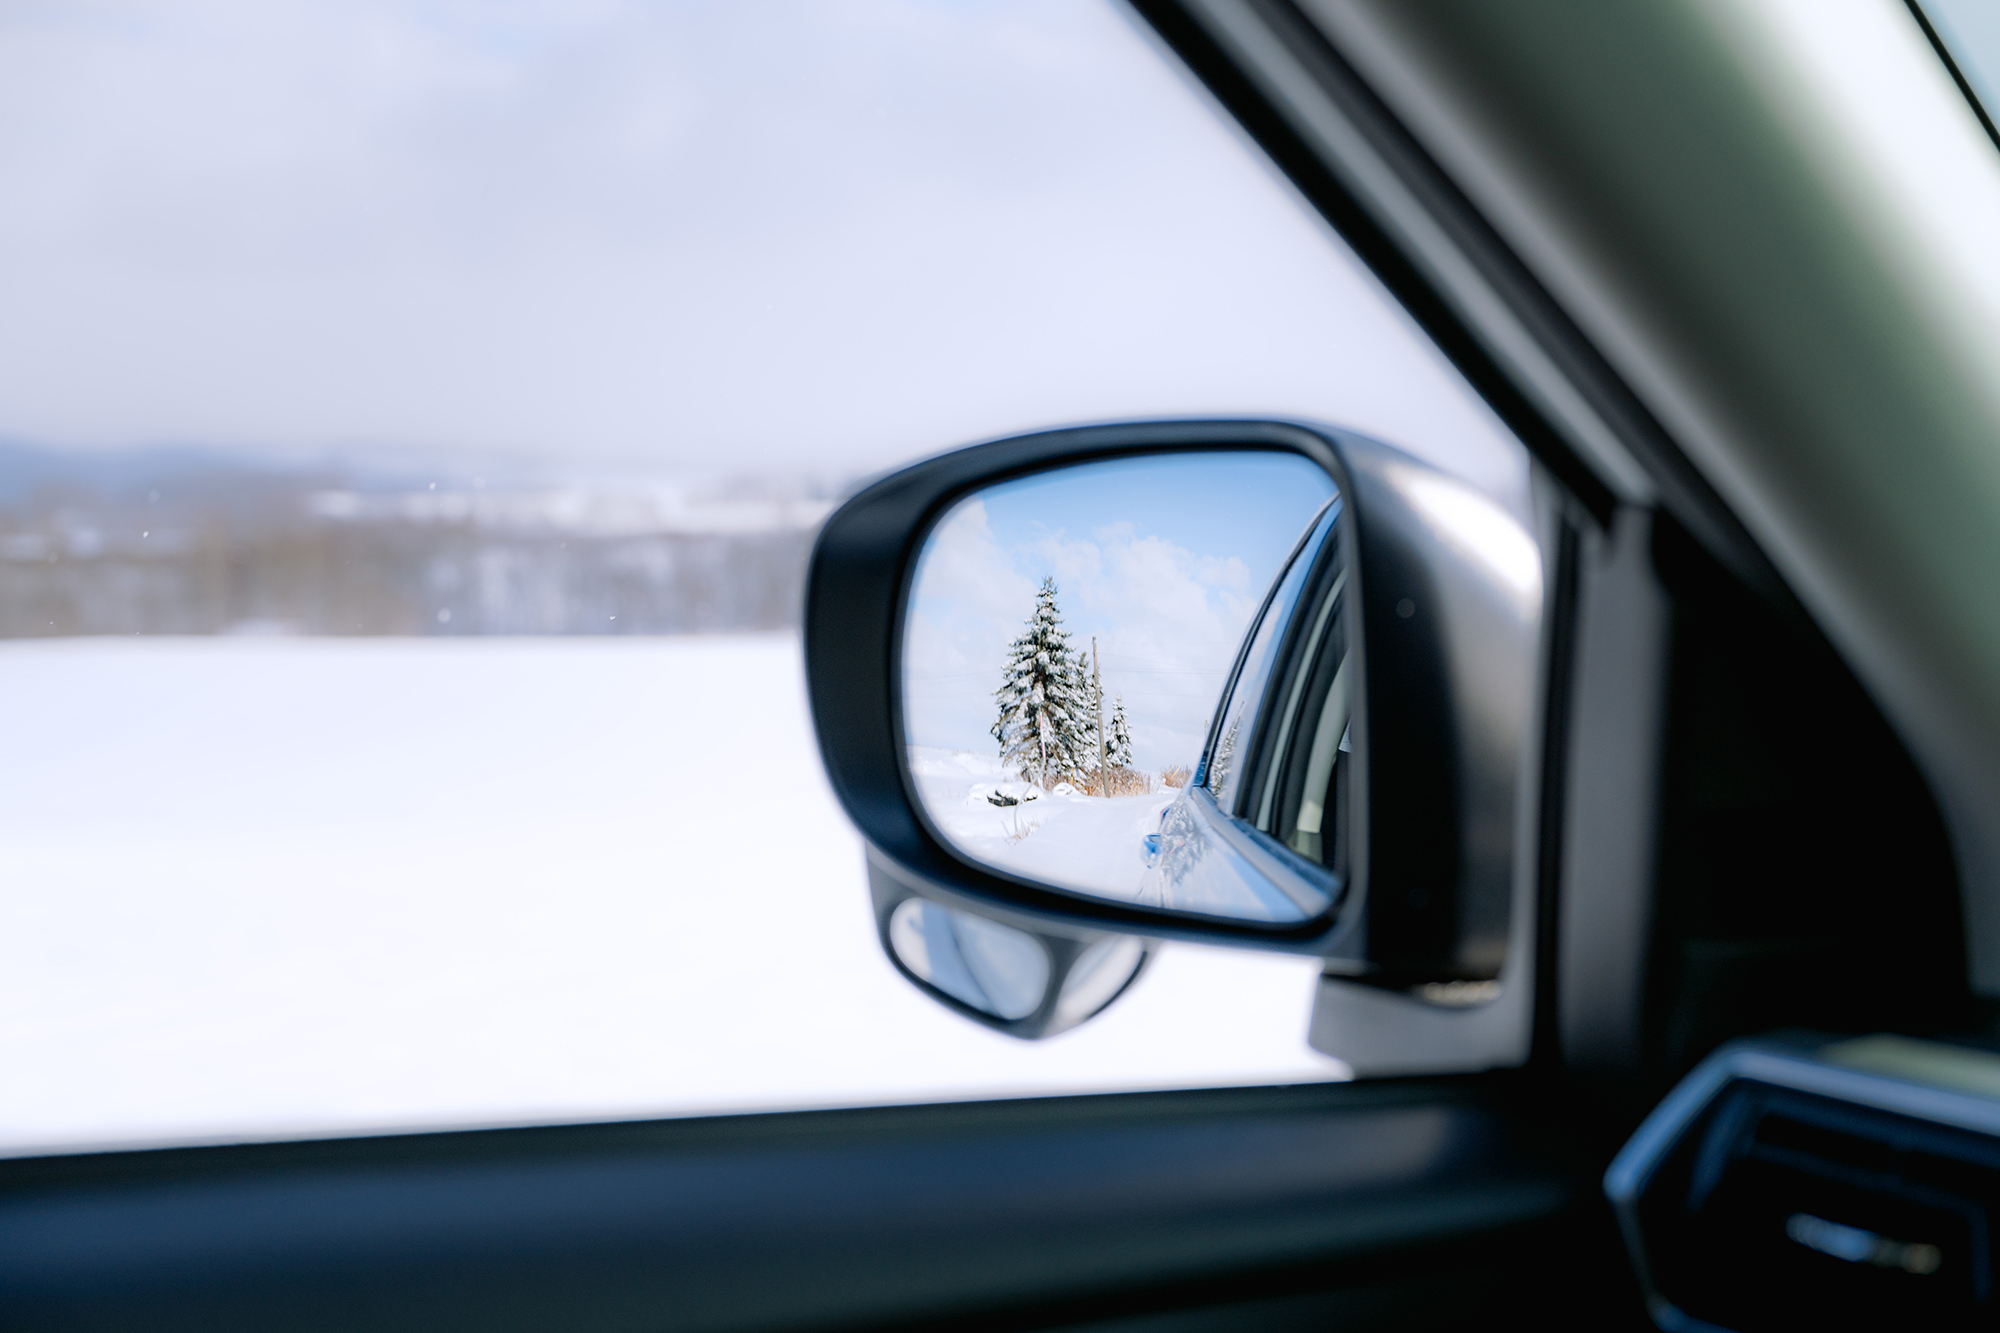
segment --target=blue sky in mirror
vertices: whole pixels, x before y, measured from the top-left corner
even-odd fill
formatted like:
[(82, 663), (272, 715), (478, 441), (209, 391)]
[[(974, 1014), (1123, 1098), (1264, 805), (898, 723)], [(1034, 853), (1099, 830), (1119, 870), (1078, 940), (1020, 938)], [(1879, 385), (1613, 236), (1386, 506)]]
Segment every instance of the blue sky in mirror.
[(905, 727), (909, 743), (985, 754), (997, 752), (990, 734), (1006, 645), (1023, 630), (1043, 577), (1053, 577), (1072, 646), (1087, 654), (1096, 635), (1107, 707), (1123, 697), (1139, 768), (1195, 762), (1217, 699), (1251, 616), (1311, 517), (1334, 491), (1331, 480), (1311, 462), (1288, 454), (1231, 451), (1086, 464), (991, 488), (957, 504), (928, 538), (913, 581), (904, 642)]

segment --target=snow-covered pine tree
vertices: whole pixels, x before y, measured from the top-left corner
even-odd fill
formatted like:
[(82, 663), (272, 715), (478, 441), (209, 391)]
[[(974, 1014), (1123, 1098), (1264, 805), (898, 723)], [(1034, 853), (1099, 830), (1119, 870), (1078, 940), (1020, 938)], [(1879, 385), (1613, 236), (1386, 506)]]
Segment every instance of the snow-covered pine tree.
[(1130, 768), (1133, 764), (1132, 744), (1121, 696), (1115, 696), (1115, 703), (1111, 718), (1107, 726), (1106, 749), (1106, 764), (1115, 768)]
[(1046, 789), (1059, 781), (1077, 779), (1094, 767), (1096, 744), (1095, 715), (1089, 680), (1080, 657), (1071, 649), (1057, 606), (1055, 580), (1045, 577), (1025, 630), (1009, 647), (1002, 685), (995, 693), (1000, 713), (990, 732), (999, 743), (1002, 765)]

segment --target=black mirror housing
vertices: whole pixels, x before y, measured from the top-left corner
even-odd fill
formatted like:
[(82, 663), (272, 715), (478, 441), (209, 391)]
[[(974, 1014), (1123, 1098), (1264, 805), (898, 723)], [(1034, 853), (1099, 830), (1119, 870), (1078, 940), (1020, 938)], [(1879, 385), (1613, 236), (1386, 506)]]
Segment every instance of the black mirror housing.
[[(1214, 420), (1104, 425), (1053, 431), (974, 446), (905, 469), (869, 485), (828, 518), (812, 555), (805, 610), (806, 677), (816, 733), (833, 790), (868, 842), (878, 901), (901, 891), (986, 916), (1039, 924), (1054, 936), (1089, 939), (1107, 932), (1308, 954), (1326, 958), (1330, 972), (1397, 988), (1488, 982), (1500, 975), (1517, 915), (1524, 838), (1530, 838), (1544, 622), (1544, 540), (1448, 475), (1385, 445), (1338, 430), (1276, 421)], [(902, 625), (916, 560), (932, 527), (957, 500), (994, 484), (1087, 462), (1232, 449), (1293, 453), (1313, 462), (1330, 477), (1344, 507), (1336, 535), (1347, 572), (1348, 642), (1357, 673), (1348, 854), (1327, 908), (1300, 922), (1239, 921), (1094, 898), (975, 862), (937, 834), (916, 796), (906, 760), (899, 675)], [(1253, 829), (1232, 826), (1227, 834), (1265, 874), (1324, 873)]]

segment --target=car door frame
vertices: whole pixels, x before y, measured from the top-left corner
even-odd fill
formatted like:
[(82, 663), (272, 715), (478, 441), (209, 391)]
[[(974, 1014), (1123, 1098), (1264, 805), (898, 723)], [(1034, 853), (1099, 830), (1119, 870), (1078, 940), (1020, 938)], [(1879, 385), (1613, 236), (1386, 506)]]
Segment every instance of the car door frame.
[[(1606, 1322), (1639, 1318), (1638, 1297), (1593, 1186), (1628, 1122), (1594, 1117), (1565, 1072), (1569, 1012), (1630, 1014), (1639, 1003), (1634, 976), (1556, 966), (1550, 951), (1537, 971), (1534, 1051), (1524, 1069), (1448, 1078), (821, 1111), (51, 1155), (0, 1162), (0, 1314), (14, 1327), (270, 1325), (633, 1328), (833, 1327), (968, 1319), (1034, 1327), (1150, 1310), (1230, 1311), (1284, 1294), (1328, 1295), (1407, 1318), (1455, 1295), (1497, 1299), (1563, 1281)], [(1782, 579), (1661, 428), (1429, 156), (1306, 17), (1284, 0), (1133, 0), (1133, 8), (1332, 225), (1566, 490), (1546, 727), (1540, 858), (1542, 932), (1591, 916), (1592, 899), (1578, 890), (1577, 785), (1624, 765), (1623, 828), (1648, 819), (1647, 756), (1617, 752), (1631, 730), (1658, 724), (1658, 699), (1608, 685), (1644, 634), (1590, 609), (1649, 589), (1642, 530), (1656, 504), (1772, 605), (1790, 604)], [(1629, 905), (1643, 866), (1600, 864), (1591, 893)], [(1630, 910), (1605, 931), (1629, 947), (1645, 926)], [(1610, 1037), (1607, 1068), (1629, 1052)]]

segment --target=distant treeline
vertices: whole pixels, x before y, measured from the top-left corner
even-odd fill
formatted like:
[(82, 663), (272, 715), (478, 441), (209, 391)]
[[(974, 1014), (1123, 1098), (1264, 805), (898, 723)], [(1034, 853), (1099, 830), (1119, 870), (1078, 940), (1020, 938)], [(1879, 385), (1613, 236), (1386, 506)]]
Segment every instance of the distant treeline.
[(806, 557), (824, 502), (740, 494), (712, 499), (671, 490), (615, 492), (571, 488), (477, 494), (355, 486), (354, 478), (208, 467), (139, 477), (36, 477), (33, 485), (0, 486), (0, 637), (258, 632), (327, 635), (661, 634), (782, 628), (797, 624)]

